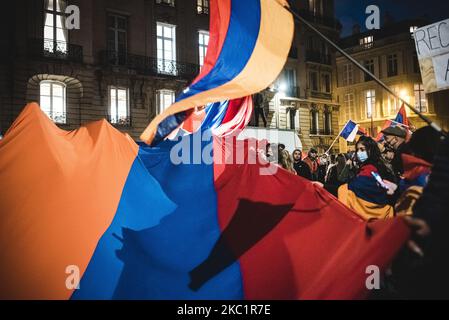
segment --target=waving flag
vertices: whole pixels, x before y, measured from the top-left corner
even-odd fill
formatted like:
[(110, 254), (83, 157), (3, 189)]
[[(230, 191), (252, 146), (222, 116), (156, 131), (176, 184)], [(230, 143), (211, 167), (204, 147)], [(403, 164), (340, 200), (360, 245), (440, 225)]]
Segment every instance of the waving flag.
[(235, 134), (235, 133), (244, 129), (250, 121), (253, 109), (253, 104), (252, 97), (250, 96), (244, 98), (236, 99), (219, 103), (214, 103), (210, 104), (204, 109), (198, 112), (192, 112), (190, 116), (184, 121), (179, 130), (184, 133), (173, 132), (170, 136), (174, 141), (179, 135), (190, 134), (200, 130), (212, 130), (214, 135), (222, 137)]
[(294, 27), (293, 16), (283, 7), (288, 3), (283, 0), (215, 0), (210, 3), (211, 7), (210, 22), (210, 41), (204, 67), (199, 75), (188, 88), (176, 98), (176, 102), (153, 120), (142, 134), (141, 139), (147, 144), (158, 143), (179, 126), (186, 118), (186, 111), (196, 107), (251, 95), (268, 87), (277, 77), (281, 71), (287, 59), (293, 37)]
[[(237, 144), (217, 137), (202, 138), (193, 134), (181, 138), (188, 149), (177, 149), (179, 156), (186, 162), (178, 163), (171, 158), (180, 144), (167, 140), (153, 148), (143, 145), (139, 146), (104, 120), (88, 124), (74, 131), (62, 131), (42, 112), (37, 104), (29, 104), (0, 142), (0, 252), (0, 298), (5, 299), (315, 299), (340, 299), (363, 298), (368, 294), (365, 270), (367, 265), (377, 265), (383, 271), (408, 237), (408, 229), (400, 219), (367, 223), (321, 188), (272, 164), (251, 161), (257, 149), (257, 141), (247, 140)], [(204, 158), (195, 159), (196, 142), (202, 154), (208, 150), (213, 161)], [(238, 154), (243, 155), (242, 161), (235, 163), (225, 160)], [(271, 175), (261, 175), (261, 168), (270, 169)]]
[(390, 203), (391, 203), (385, 190), (381, 188), (376, 180), (372, 175), (372, 172), (378, 173), (376, 167), (370, 164), (368, 164), (363, 166), (357, 176), (348, 183), (339, 187), (338, 192), (338, 196), (339, 200), (359, 214), (363, 218), (367, 220), (373, 219), (379, 219), (392, 218), (394, 214), (394, 210)]
[(407, 127), (409, 126), (409, 122), (407, 116), (405, 106), (403, 103), (394, 121), (399, 124), (402, 124)]

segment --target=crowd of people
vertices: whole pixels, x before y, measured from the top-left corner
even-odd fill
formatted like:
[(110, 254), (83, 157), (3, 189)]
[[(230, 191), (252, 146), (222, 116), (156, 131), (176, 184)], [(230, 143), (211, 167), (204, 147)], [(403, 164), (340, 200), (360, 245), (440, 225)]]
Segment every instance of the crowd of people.
[[(290, 154), (283, 144), (268, 144), (267, 151), (270, 161), (277, 161), (278, 165), (294, 174), (310, 180), (326, 189), (365, 220), (384, 219), (402, 216), (412, 231), (412, 238), (398, 255), (384, 279), (382, 288), (375, 297), (404, 299), (425, 298), (449, 298), (449, 293), (446, 289), (449, 284), (449, 236), (446, 230), (449, 226), (449, 141), (430, 126), (419, 129), (412, 133), (408, 130), (399, 126), (383, 129), (381, 141), (377, 141), (368, 136), (360, 136), (355, 145), (355, 150), (346, 153), (334, 154), (320, 154), (312, 147), (304, 157), (302, 150), (296, 149)], [(277, 159), (273, 155), (277, 153)]]

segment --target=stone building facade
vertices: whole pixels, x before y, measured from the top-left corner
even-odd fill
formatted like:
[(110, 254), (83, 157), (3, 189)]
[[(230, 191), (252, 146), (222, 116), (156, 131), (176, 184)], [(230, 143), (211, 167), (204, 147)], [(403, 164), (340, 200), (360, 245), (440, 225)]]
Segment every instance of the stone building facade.
[[(37, 101), (62, 129), (74, 129), (85, 123), (103, 118), (109, 119), (117, 128), (137, 138), (157, 112), (171, 103), (175, 95), (191, 81), (199, 71), (199, 64), (205, 49), (199, 47), (199, 40), (207, 41), (209, 24), (209, 0), (131, 0), (127, 1), (113, 0), (18, 0), (10, 3), (7, 12), (9, 16), (1, 38), (2, 50), (0, 64), (0, 131), (4, 133), (28, 101)], [(64, 7), (75, 4), (80, 10), (80, 29), (66, 30), (65, 25)]]

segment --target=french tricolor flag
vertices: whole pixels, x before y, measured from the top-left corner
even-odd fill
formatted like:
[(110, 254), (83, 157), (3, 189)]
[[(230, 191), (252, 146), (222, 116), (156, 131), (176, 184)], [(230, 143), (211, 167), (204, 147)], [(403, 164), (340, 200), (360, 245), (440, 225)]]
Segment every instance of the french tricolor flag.
[(351, 120), (349, 120), (344, 127), (341, 132), (340, 135), (342, 137), (347, 141), (349, 142), (353, 142), (354, 141), (359, 129), (359, 125), (354, 122)]

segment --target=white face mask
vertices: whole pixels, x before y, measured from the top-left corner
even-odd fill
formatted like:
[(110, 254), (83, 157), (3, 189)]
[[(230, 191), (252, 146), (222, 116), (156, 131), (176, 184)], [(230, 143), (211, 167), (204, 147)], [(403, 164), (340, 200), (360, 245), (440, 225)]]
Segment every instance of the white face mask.
[(357, 157), (360, 161), (360, 162), (364, 163), (367, 159), (368, 161), (368, 155), (366, 151), (358, 151), (357, 153)]

